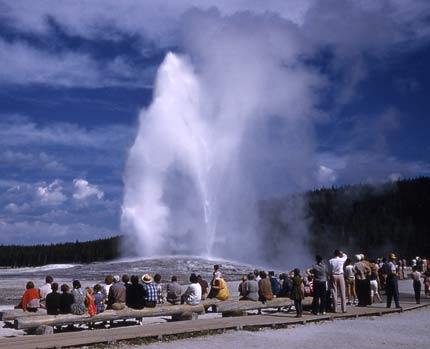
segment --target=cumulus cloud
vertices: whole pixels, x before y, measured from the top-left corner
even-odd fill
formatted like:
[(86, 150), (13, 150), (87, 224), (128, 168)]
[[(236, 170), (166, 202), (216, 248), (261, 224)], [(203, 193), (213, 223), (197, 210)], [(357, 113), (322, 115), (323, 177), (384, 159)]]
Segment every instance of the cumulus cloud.
[(37, 187), (37, 194), (42, 204), (51, 205), (59, 205), (68, 199), (63, 192), (62, 182), (59, 180), (54, 180), (53, 182), (47, 185), (42, 185)]
[(14, 203), (10, 203), (6, 205), (4, 209), (7, 213), (8, 212), (15, 214), (24, 212), (30, 209), (30, 205), (27, 203), (21, 204), (23, 205), (18, 205)]
[(92, 185), (86, 180), (79, 178), (73, 180), (75, 191), (73, 195), (73, 198), (77, 200), (86, 200), (94, 197), (100, 200), (104, 197), (104, 192), (97, 187), (96, 185)]

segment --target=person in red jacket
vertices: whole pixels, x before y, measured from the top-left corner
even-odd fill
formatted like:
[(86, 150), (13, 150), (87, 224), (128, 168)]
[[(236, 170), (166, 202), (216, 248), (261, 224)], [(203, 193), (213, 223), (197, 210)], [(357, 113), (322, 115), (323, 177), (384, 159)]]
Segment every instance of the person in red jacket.
[(36, 312), (37, 310), (40, 306), (40, 295), (38, 290), (34, 288), (34, 284), (32, 281), (28, 281), (26, 285), (26, 290), (22, 298), (21, 304), (24, 311), (32, 312)]

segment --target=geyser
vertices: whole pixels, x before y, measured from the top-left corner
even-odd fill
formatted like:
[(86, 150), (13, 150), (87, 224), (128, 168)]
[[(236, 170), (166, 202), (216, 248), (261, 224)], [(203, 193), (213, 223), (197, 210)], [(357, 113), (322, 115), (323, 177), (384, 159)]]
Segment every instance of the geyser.
[(122, 212), (122, 229), (130, 238), (127, 255), (133, 247), (136, 254), (143, 256), (181, 254), (232, 259), (239, 261), (278, 264), (285, 264), (285, 256), (291, 258), (308, 256), (308, 250), (305, 244), (307, 229), (299, 206), (288, 212), (281, 212), (282, 226), (288, 225), (289, 235), (279, 231), (272, 235), (270, 224), (262, 225), (259, 215), (260, 200), (299, 191), (309, 186), (315, 173), (311, 116), (314, 112), (315, 92), (322, 81), (317, 72), (300, 61), (301, 47), (293, 37), (298, 34), (295, 26), (274, 24), (264, 16), (257, 17), (246, 14), (223, 18), (217, 12), (196, 12), (189, 13), (184, 38), (186, 56), (167, 54), (157, 73), (152, 103), (140, 113), (139, 128), (135, 142), (130, 150), (124, 178), (125, 185)]
[(223, 181), (226, 163), (234, 157), (236, 139), (231, 135), (220, 138), (216, 131), (216, 127), (202, 104), (203, 98), (200, 83), (187, 59), (168, 53), (158, 72), (153, 103), (149, 108), (141, 112), (139, 130), (135, 143), (130, 151), (125, 178), (126, 184), (122, 218), (123, 230), (133, 234), (137, 253), (148, 255), (172, 254), (180, 253), (211, 256), (216, 239), (215, 234), (219, 210), (218, 205), (218, 192)]

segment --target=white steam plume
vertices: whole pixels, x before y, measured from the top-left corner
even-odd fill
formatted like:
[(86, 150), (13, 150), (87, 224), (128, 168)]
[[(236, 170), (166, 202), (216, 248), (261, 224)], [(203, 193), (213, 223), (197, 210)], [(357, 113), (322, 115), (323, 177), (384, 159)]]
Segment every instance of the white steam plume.
[[(193, 11), (187, 16), (184, 38), (187, 57), (169, 53), (160, 67), (157, 76), (154, 99), (151, 105), (141, 112), (139, 130), (135, 143), (130, 151), (125, 178), (125, 193), (123, 205), (122, 230), (131, 234), (136, 251), (142, 256), (181, 253), (255, 261), (264, 259), (266, 239), (258, 230), (258, 200), (308, 187), (314, 172), (312, 122), (315, 89), (321, 86), (322, 80), (318, 74), (300, 63), (298, 56), (304, 52), (296, 27), (290, 22), (273, 20), (270, 15), (260, 16), (241, 14), (225, 18), (216, 13)], [(281, 238), (277, 248), (303, 255), (307, 249), (301, 239), (294, 239), (294, 246), (288, 246), (287, 239)], [(297, 231), (305, 238), (306, 232), (302, 221)], [(290, 228), (294, 234), (295, 227), (293, 222)]]

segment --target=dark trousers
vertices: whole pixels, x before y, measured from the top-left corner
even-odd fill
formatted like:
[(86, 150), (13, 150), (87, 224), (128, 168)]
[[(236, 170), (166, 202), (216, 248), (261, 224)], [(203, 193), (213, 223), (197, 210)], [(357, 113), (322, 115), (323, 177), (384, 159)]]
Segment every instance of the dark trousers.
[(315, 313), (322, 313), (326, 311), (326, 296), (327, 292), (326, 287), (326, 282), (316, 281), (314, 281), (313, 285), (314, 289), (313, 291), (312, 312)]
[(387, 308), (390, 308), (392, 300), (394, 297), (394, 301), (397, 308), (400, 308), (399, 300), (398, 281), (397, 276), (392, 275), (394, 276), (388, 276), (386, 282), (386, 286), (387, 304)]
[(356, 278), (355, 282), (356, 292), (358, 300), (358, 306), (364, 307), (367, 306), (368, 302), (367, 295), (366, 296), (367, 289), (366, 284), (367, 280), (361, 280), (357, 278)]
[(413, 286), (415, 295), (415, 299), (417, 304), (420, 304), (420, 300), (421, 286), (421, 282), (419, 281), (414, 280), (413, 282)]
[(296, 313), (297, 315), (301, 315), (303, 312), (302, 304), (302, 300), (294, 300), (294, 304), (296, 309)]

